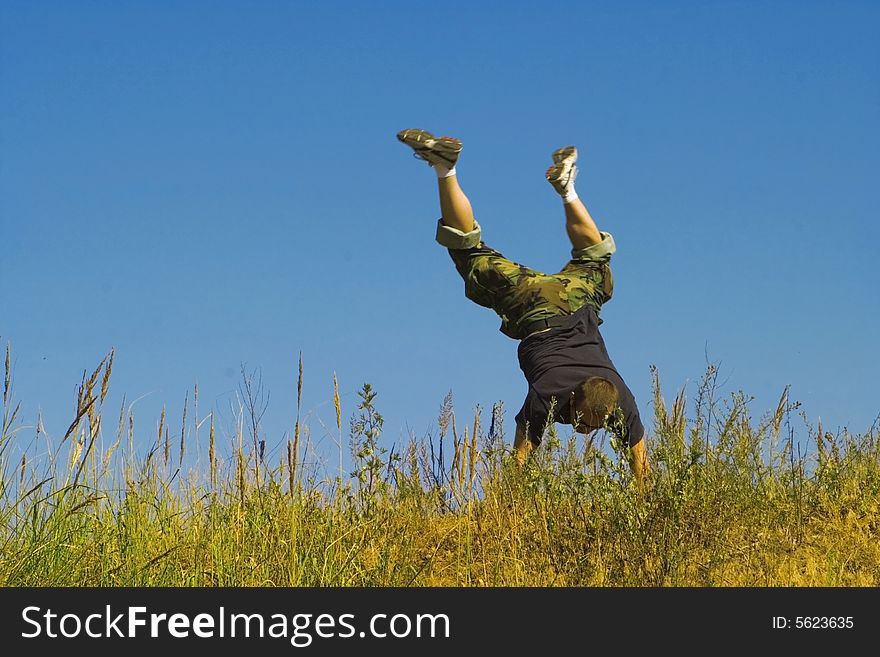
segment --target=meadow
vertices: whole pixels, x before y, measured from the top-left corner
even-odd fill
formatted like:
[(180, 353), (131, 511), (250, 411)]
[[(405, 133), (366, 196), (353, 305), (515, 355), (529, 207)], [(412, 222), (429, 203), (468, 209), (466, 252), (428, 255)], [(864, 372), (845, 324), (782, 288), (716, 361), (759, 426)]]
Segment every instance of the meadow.
[[(682, 389), (666, 402), (657, 370), (653, 370), (653, 418), (646, 418), (652, 486), (645, 492), (633, 486), (624, 450), (603, 432), (588, 439), (547, 428), (544, 443), (525, 467), (515, 465), (500, 403), (457, 418), (451, 395), (438, 402), (437, 430), (396, 447), (386, 444), (376, 390), (364, 383), (355, 412), (343, 419), (334, 376), (337, 439), (348, 448), (351, 468), (319, 467), (309, 455), (311, 428), (301, 423), (302, 360), (299, 365), (297, 406), (291, 409), (291, 436), (280, 456), (266, 456), (256, 381), (245, 378), (233, 448), (218, 439), (213, 414), (198, 418), (196, 387), (174, 429), (163, 411), (157, 427), (141, 428), (123, 405), (118, 414), (105, 407), (113, 365), (113, 351), (80, 384), (75, 415), (63, 437), (53, 439), (22, 424), (6, 348), (0, 442), (0, 586), (335, 586), (540, 586), (544, 587), (689, 586), (877, 586), (880, 582), (880, 450), (876, 426), (859, 435), (823, 432), (783, 390), (777, 406), (754, 418), (746, 393), (718, 394), (717, 370), (710, 364), (690, 400)], [(38, 441), (46, 457), (28, 459), (20, 441)], [(207, 438), (207, 450), (194, 466), (189, 452)]]

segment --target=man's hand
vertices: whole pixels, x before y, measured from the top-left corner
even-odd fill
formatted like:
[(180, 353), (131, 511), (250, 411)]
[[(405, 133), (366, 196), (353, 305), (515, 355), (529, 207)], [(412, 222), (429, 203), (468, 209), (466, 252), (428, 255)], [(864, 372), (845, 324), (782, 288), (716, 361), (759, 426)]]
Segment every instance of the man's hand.
[(650, 468), (647, 456), (646, 443), (645, 436), (639, 442), (632, 446), (630, 450), (632, 470), (637, 488), (643, 493), (649, 492), (651, 486), (650, 477)]
[(534, 448), (534, 445), (528, 436), (524, 426), (517, 424), (515, 433), (514, 446), (517, 464), (521, 466), (525, 464)]

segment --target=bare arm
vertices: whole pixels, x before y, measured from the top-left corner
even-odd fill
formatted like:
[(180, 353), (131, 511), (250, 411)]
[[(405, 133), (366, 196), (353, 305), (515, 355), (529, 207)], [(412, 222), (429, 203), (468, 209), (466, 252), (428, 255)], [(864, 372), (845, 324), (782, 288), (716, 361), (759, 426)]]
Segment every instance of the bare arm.
[(649, 485), (648, 478), (650, 473), (650, 469), (647, 456), (646, 443), (646, 439), (644, 436), (640, 441), (631, 447), (630, 452), (630, 463), (637, 486), (640, 491), (646, 492)]
[(532, 441), (528, 437), (525, 426), (517, 423), (514, 442), (514, 446), (517, 463), (523, 466), (534, 448)]

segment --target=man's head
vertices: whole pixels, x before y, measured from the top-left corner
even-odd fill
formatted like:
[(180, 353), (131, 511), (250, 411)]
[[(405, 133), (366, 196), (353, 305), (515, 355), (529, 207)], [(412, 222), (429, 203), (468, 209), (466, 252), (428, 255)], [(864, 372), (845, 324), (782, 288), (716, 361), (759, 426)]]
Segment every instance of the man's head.
[(587, 378), (570, 393), (570, 422), (577, 432), (588, 433), (603, 426), (606, 418), (615, 410), (618, 404), (619, 396), (617, 388), (610, 380), (597, 376), (592, 376)]

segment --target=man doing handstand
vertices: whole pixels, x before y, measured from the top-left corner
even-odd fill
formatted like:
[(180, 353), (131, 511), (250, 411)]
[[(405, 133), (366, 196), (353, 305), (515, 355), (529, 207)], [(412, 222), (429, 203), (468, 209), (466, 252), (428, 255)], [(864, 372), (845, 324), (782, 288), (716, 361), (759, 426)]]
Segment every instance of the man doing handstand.
[(612, 363), (599, 330), (601, 307), (612, 297), (613, 285), (609, 259), (616, 249), (611, 233), (601, 232), (575, 191), (577, 150), (573, 145), (556, 150), (544, 176), (562, 198), (568, 236), (572, 245), (571, 259), (559, 273), (548, 275), (513, 262), (481, 241), (481, 227), (474, 217), (471, 205), (458, 183), (456, 166), (463, 142), (452, 137), (436, 137), (420, 128), (399, 131), (397, 138), (434, 169), (438, 178), (441, 215), (435, 239), (446, 248), (465, 284), (465, 297), (496, 312), (501, 319), (500, 332), (518, 341), (518, 361), (529, 386), (523, 406), (517, 414), (514, 445), (517, 461), (523, 465), (535, 446), (539, 445), (549, 421), (572, 425), (578, 432), (588, 434), (602, 427), (614, 433), (622, 446), (629, 446), (629, 461), (638, 486), (644, 487), (648, 471), (644, 431), (635, 399)]

